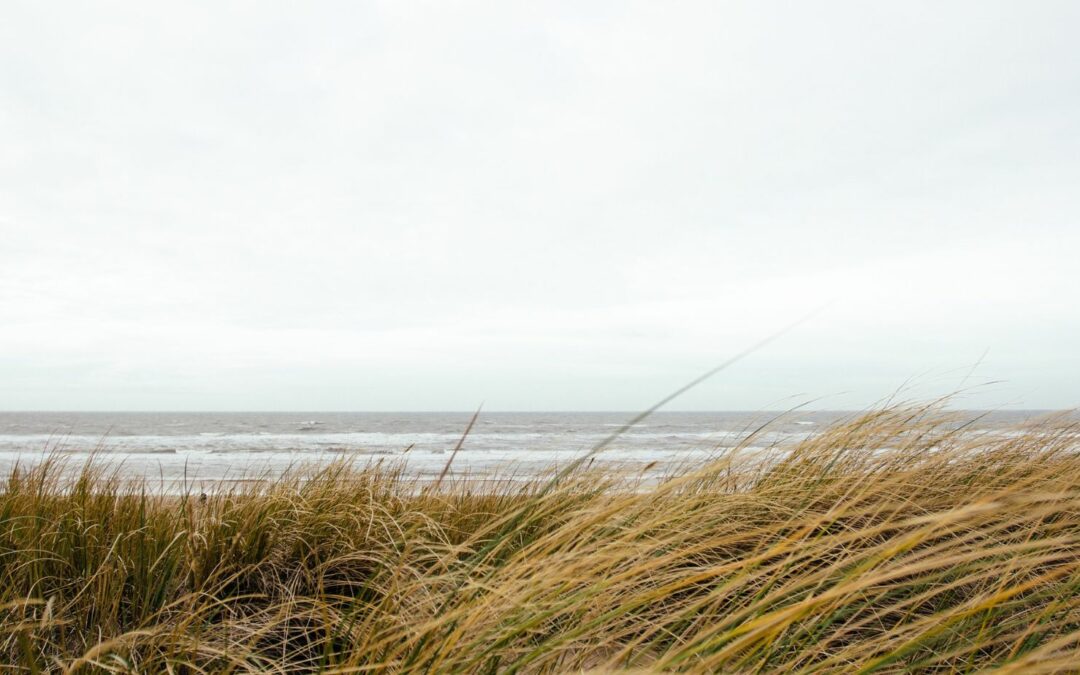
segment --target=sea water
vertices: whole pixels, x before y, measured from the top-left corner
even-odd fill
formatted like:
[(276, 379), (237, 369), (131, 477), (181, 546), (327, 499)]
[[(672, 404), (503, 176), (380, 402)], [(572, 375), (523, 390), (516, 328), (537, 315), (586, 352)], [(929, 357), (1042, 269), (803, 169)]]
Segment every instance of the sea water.
[[(419, 413), (269, 412), (195, 413), (191, 412), (0, 412), (0, 470), (5, 476), (15, 466), (29, 467), (47, 457), (64, 456), (66, 466), (81, 466), (89, 457), (114, 466), (126, 476), (144, 478), (172, 486), (179, 482), (197, 486), (216, 481), (274, 477), (289, 468), (316, 465), (343, 458), (355, 463), (384, 462), (401, 468), (406, 474), (423, 479), (439, 475), (457, 444), (462, 443), (451, 468), (455, 476), (523, 478), (564, 465), (608, 441), (594, 461), (603, 466), (658, 475), (678, 467), (703, 462), (737, 446), (746, 452), (790, 444), (857, 413), (840, 411), (754, 412), (659, 412), (611, 437), (636, 415), (631, 412), (483, 412), (462, 442), (472, 412)], [(1038, 414), (1034, 411), (993, 412), (978, 419), (975, 429), (1003, 428)]]

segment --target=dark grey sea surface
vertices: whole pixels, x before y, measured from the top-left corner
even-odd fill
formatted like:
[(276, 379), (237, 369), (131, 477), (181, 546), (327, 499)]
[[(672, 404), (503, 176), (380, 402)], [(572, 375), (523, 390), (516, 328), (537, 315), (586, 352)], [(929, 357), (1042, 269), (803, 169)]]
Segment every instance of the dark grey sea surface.
[[(165, 481), (214, 481), (274, 475), (289, 467), (329, 462), (343, 456), (358, 462), (378, 461), (400, 463), (407, 473), (423, 478), (438, 475), (464, 431), (473, 413), (232, 412), (228, 413), (154, 412), (0, 412), (0, 471), (7, 472), (15, 465), (27, 466), (57, 454), (68, 458), (68, 464), (80, 465), (94, 453), (100, 461), (117, 464), (126, 475)], [(626, 470), (649, 468), (653, 472), (668, 470), (679, 464), (700, 462), (742, 442), (752, 433), (749, 448), (764, 448), (802, 439), (857, 413), (842, 411), (786, 412), (658, 412), (619, 435), (598, 458), (599, 463)], [(526, 476), (567, 463), (598, 444), (635, 416), (630, 412), (484, 412), (480, 416), (454, 461), (454, 473), (480, 477), (511, 474)], [(972, 430), (1002, 429), (1042, 414), (1038, 411), (970, 412), (963, 415), (976, 419)]]

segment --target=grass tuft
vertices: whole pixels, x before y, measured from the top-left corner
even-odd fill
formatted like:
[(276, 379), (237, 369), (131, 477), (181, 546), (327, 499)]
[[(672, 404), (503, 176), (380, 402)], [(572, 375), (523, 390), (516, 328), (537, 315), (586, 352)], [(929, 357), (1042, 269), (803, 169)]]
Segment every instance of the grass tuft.
[(61, 456), (13, 472), (0, 483), (0, 660), (18, 672), (540, 672), (595, 671), (857, 672), (938, 671), (1073, 672), (1080, 661), (1080, 468), (1076, 426), (1065, 416), (1002, 432), (975, 433), (933, 407), (885, 409), (852, 418), (798, 444), (755, 454), (744, 444), (651, 484), (582, 466), (549, 478), (478, 484), (448, 475), (425, 487), (389, 465), (355, 467), (342, 463), (291, 472), (280, 479), (221, 485), (208, 496), (158, 494), (93, 459), (73, 475)]

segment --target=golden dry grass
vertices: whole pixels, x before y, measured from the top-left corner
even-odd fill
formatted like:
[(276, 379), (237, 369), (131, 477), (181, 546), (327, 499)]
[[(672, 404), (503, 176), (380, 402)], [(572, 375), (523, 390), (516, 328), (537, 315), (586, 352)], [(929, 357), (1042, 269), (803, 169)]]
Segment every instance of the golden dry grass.
[(450, 477), (437, 489), (423, 489), (389, 468), (353, 469), (340, 464), (241, 487), (222, 488), (205, 500), (154, 495), (91, 463), (76, 481), (64, 480), (57, 460), (11, 475), (0, 487), (0, 660), (21, 671), (208, 672), (542, 672), (642, 670), (754, 672), (971, 672), (990, 668), (1019, 673), (1076, 671), (1080, 656), (1080, 462), (1075, 427), (1064, 417), (1002, 434), (972, 434), (932, 407), (887, 409), (851, 419), (791, 448), (778, 448), (768, 461), (741, 463), (739, 448), (654, 485), (638, 485), (580, 467), (558, 477), (477, 489)]

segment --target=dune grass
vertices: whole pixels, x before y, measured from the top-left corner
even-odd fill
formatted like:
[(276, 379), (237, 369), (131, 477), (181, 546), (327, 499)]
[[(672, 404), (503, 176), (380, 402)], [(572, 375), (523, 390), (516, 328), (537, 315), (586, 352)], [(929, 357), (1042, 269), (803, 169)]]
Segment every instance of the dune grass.
[(157, 495), (93, 462), (69, 480), (59, 458), (12, 474), (0, 486), (0, 661), (24, 672), (553, 672), (584, 671), (867, 672), (934, 671), (1075, 672), (1080, 659), (1080, 468), (1076, 430), (1067, 417), (995, 434), (972, 434), (932, 407), (886, 409), (847, 420), (801, 443), (744, 462), (745, 449), (726, 450), (707, 466), (688, 468), (656, 484), (641, 484), (583, 467), (558, 477), (478, 487), (449, 475), (437, 489), (419, 485), (389, 467), (357, 469), (341, 464), (293, 473), (273, 482), (224, 487), (206, 497)]

